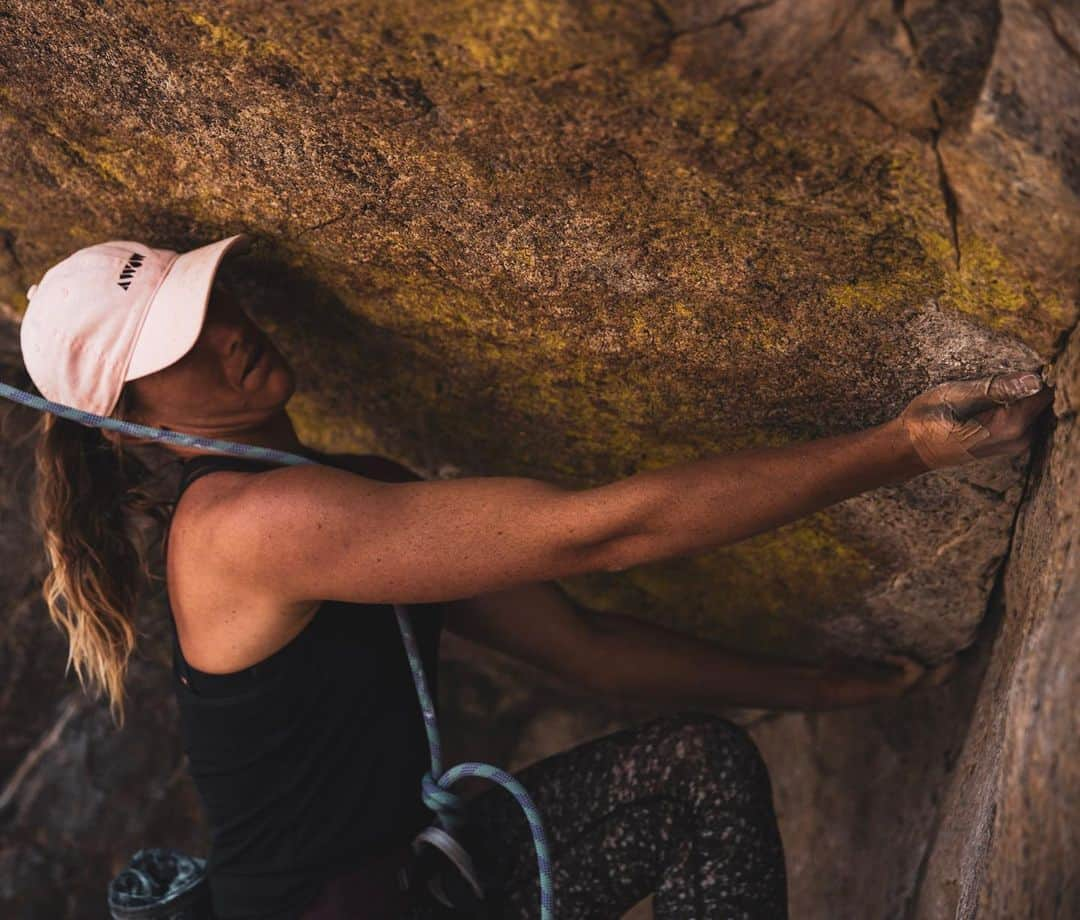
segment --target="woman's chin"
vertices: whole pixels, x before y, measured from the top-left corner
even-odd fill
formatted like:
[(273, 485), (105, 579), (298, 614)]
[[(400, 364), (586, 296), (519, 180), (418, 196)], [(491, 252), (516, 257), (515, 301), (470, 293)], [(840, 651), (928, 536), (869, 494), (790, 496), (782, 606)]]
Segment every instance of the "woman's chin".
[(283, 363), (271, 369), (264, 383), (264, 387), (268, 396), (277, 404), (284, 406), (294, 394), (296, 386), (295, 374), (292, 368), (287, 364)]
[(295, 373), (289, 364), (276, 356), (266, 356), (248, 373), (245, 383), (252, 397), (262, 403), (282, 403), (290, 398), (295, 389)]

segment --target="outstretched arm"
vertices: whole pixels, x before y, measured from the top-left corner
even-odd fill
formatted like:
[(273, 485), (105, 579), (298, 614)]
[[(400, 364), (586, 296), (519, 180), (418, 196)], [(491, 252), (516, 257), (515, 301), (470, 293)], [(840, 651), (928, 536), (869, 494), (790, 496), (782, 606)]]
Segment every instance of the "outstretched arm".
[(615, 570), (734, 543), (782, 525), (870, 489), (899, 483), (937, 467), (952, 466), (989, 456), (1017, 454), (1031, 446), (1034, 420), (1053, 402), (1052, 390), (1032, 374), (1032, 389), (1023, 389), (1023, 371), (977, 379), (947, 382), (922, 393), (895, 419), (860, 431), (800, 443), (736, 451), (646, 471), (588, 491), (585, 507), (616, 508), (619, 513), (606, 516), (618, 528), (610, 533), (613, 559), (605, 568)]
[[(450, 631), (563, 678), (586, 691), (671, 707), (712, 710), (727, 707), (811, 710), (859, 705), (900, 694), (922, 677), (922, 669), (909, 661), (889, 670), (864, 666), (858, 675), (852, 667), (836, 670), (732, 651), (714, 643), (620, 614), (596, 611), (574, 602), (557, 582), (537, 582), (445, 603), (443, 624)], [(944, 675), (933, 671), (934, 683)]]

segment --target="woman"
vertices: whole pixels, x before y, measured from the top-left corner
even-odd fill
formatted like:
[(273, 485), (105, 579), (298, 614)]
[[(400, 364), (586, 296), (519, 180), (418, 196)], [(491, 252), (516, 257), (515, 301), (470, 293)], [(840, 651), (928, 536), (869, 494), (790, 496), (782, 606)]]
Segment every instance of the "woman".
[[(708, 711), (725, 705), (821, 709), (872, 702), (943, 677), (904, 660), (887, 672), (841, 673), (742, 655), (629, 618), (581, 609), (552, 580), (697, 552), (768, 530), (852, 495), (936, 468), (1027, 449), (1033, 421), (1050, 401), (1042, 382), (1027, 397), (1018, 373), (944, 384), (920, 395), (894, 420), (866, 430), (807, 443), (706, 457), (577, 492), (524, 477), (492, 476), (425, 482), (400, 464), (371, 455), (326, 455), (301, 444), (286, 409), (295, 385), (293, 370), (216, 269), (237, 236), (182, 254), (124, 240), (82, 249), (46, 273), (30, 302), (22, 332), (27, 369), (46, 398), (140, 423), (307, 455), (318, 465), (283, 466), (135, 439), (43, 415), (39, 443), (36, 511), (53, 566), (43, 587), (52, 618), (66, 630), (79, 680), (104, 692), (122, 725), (124, 667), (135, 642), (134, 607), (150, 553), (127, 519), (129, 510), (153, 515), (162, 522), (165, 578), (175, 629), (174, 666), (185, 748), (213, 833), (208, 873), (216, 918), (374, 917), (374, 898), (389, 898), (413, 838), (433, 817), (420, 800), (420, 779), (431, 764), (417, 700), (391, 604), (408, 604), (434, 699), (439, 632), (443, 626), (601, 692), (637, 693), (672, 712), (534, 763), (516, 775), (535, 800), (549, 837), (558, 918), (618, 917), (652, 891), (657, 918), (784, 917), (788, 913), (784, 861), (767, 769), (746, 731)], [(494, 786), (469, 800), (478, 869), (491, 887), (490, 916), (535, 917), (540, 903), (535, 854), (526, 822), (512, 796)], [(135, 456), (152, 450), (182, 466), (174, 500), (154, 505), (149, 484), (159, 473)], [(442, 917), (441, 905), (416, 885), (385, 916)]]

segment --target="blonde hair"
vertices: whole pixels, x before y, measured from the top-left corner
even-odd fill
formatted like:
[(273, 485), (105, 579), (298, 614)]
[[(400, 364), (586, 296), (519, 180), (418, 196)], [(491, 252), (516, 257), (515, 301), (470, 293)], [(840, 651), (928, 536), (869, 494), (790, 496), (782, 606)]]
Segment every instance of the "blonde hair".
[[(73, 666), (85, 693), (107, 698), (114, 724), (122, 729), (125, 718), (125, 678), (129, 659), (137, 645), (136, 615), (143, 585), (165, 579), (151, 571), (157, 545), (164, 552), (168, 521), (175, 507), (175, 498), (162, 499), (154, 492), (161, 466), (147, 463), (146, 458), (182, 460), (167, 449), (154, 445), (122, 446), (104, 436), (100, 430), (45, 412), (38, 421), (35, 454), (36, 481), (31, 514), (44, 540), (50, 568), (41, 590), (51, 619), (67, 636), (69, 648), (65, 677)], [(131, 394), (126, 386), (112, 417), (125, 418)], [(155, 523), (161, 542), (156, 545), (143, 524)]]

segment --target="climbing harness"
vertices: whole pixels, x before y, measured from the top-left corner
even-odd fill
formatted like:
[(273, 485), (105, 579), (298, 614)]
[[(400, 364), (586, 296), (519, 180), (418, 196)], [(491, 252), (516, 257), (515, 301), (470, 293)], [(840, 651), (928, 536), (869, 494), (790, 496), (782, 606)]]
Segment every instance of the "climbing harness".
[[(539, 812), (523, 785), (512, 775), (496, 767), (478, 762), (460, 763), (443, 773), (441, 745), (434, 706), (429, 692), (415, 638), (403, 605), (393, 605), (416, 687), (431, 753), (431, 768), (421, 780), (421, 800), (437, 816), (431, 825), (418, 833), (411, 844), (420, 864), (427, 867), (428, 890), (440, 903), (448, 907), (472, 911), (473, 917), (483, 910), (486, 892), (463, 840), (468, 833), (467, 803), (449, 788), (463, 776), (477, 776), (499, 783), (512, 794), (524, 813), (530, 828), (537, 856), (540, 882), (541, 920), (554, 920), (554, 897), (547, 839)], [(45, 399), (0, 382), (0, 396), (34, 409), (46, 411), (90, 427), (100, 427), (143, 438), (267, 462), (295, 465), (319, 462), (305, 456), (264, 447), (185, 434), (94, 414)], [(456, 869), (458, 877), (444, 871), (448, 868)]]

